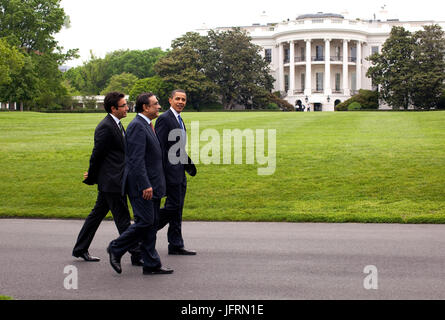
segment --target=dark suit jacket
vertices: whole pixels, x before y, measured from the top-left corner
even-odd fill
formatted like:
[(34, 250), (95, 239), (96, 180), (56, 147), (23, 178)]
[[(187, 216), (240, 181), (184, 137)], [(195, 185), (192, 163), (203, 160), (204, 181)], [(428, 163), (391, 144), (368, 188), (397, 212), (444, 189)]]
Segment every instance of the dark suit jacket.
[(122, 181), (125, 164), (125, 141), (118, 126), (109, 113), (98, 125), (95, 130), (94, 139), (94, 145), (90, 160), (88, 172), (88, 178), (83, 181), (85, 183), (89, 185), (98, 184), (98, 190), (104, 192), (114, 192), (121, 193)]
[[(186, 179), (185, 172), (186, 171), (193, 176), (196, 174), (196, 170), (195, 166), (187, 154), (187, 163), (181, 163), (173, 164), (169, 162), (168, 153), (171, 147), (178, 143), (180, 138), (178, 136), (175, 141), (169, 141), (168, 138), (170, 131), (174, 129), (181, 129), (180, 125), (173, 112), (170, 109), (158, 117), (155, 128), (160, 142), (163, 154), (163, 161), (166, 180), (166, 184), (180, 184)], [(179, 156), (179, 149), (176, 155)]]
[(158, 138), (145, 119), (138, 115), (130, 122), (127, 128), (127, 154), (125, 171), (124, 176), (124, 183), (127, 192), (130, 197), (137, 197), (142, 196), (142, 191), (148, 188), (153, 188), (153, 199), (160, 199), (165, 195), (166, 187), (162, 161), (162, 153)]

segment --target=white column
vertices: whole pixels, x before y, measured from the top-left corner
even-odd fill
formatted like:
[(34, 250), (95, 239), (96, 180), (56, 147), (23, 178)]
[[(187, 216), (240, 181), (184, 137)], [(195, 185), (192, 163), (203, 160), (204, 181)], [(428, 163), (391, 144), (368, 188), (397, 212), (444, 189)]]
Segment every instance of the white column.
[(17, 105), (15, 101), (14, 104), (14, 110), (17, 110)]
[(282, 92), (283, 92), (285, 88), (284, 83), (284, 61), (283, 63), (284, 56), (284, 52), (283, 43), (279, 43), (279, 52), (278, 57), (279, 61), (278, 65), (279, 67), (278, 74), (279, 82), (278, 80), (279, 86), (279, 91)]
[(290, 49), (290, 61), (289, 66), (290, 70), (289, 75), (289, 88), (288, 95), (294, 95), (295, 85), (295, 54), (294, 41), (289, 41)]
[(362, 75), (361, 74), (362, 65), (361, 61), (362, 57), (362, 43), (361, 41), (357, 41), (357, 53), (356, 72), (356, 78), (357, 90), (361, 89)]
[(330, 95), (332, 94), (331, 87), (331, 80), (330, 71), (331, 67), (330, 60), (330, 39), (325, 39), (325, 68), (324, 91), (324, 95)]
[(348, 39), (344, 39), (343, 42), (343, 85), (344, 95), (350, 95), (349, 86), (348, 67), (348, 54), (349, 56), (348, 47)]
[(9, 110), (9, 102), (7, 102), (6, 107), (7, 110)]
[(306, 82), (304, 95), (309, 96), (312, 94), (312, 90), (311, 86), (312, 82), (311, 67), (311, 40), (309, 39), (305, 39), (306, 45), (306, 71), (305, 80)]

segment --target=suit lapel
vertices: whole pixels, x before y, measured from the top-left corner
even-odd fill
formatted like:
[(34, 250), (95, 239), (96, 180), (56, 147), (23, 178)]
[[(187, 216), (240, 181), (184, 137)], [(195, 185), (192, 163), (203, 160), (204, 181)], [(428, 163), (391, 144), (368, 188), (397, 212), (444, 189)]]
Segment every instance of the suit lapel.
[(145, 129), (147, 131), (148, 135), (152, 137), (152, 139), (154, 139), (159, 146), (159, 141), (157, 136), (145, 119), (144, 119), (140, 116), (137, 117), (139, 118), (138, 120)]
[[(173, 122), (175, 127), (181, 129), (181, 127), (179, 123), (179, 120), (172, 111), (170, 108), (168, 111), (172, 122)], [(186, 127), (184, 121), (183, 123), (185, 132), (186, 130), (187, 132)]]
[[(110, 114), (107, 115), (108, 119), (108, 120), (114, 129), (114, 134), (118, 136), (120, 141), (121, 141), (122, 147), (125, 147), (125, 142), (124, 137), (123, 137), (121, 132), (120, 129), (115, 121), (111, 116)], [(125, 129), (124, 132), (125, 134)]]

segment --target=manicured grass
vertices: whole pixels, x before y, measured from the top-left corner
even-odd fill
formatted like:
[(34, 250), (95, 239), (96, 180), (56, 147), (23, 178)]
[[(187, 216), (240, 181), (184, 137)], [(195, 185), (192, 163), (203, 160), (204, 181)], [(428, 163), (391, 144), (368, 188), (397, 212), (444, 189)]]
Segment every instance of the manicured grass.
[[(363, 112), (321, 113), (269, 112), (203, 113), (192, 112), (182, 114), (190, 133), (190, 121), (199, 121), (200, 129), (215, 128), (222, 134), (222, 129), (277, 129), (277, 164), (275, 174), (267, 176), (257, 176), (257, 164), (249, 165), (199, 164), (197, 177), (189, 178), (184, 215), (185, 220), (356, 222), (435, 223), (445, 223), (445, 112)], [(53, 114), (2, 112), (0, 116), (0, 217), (85, 218), (94, 204), (97, 192), (96, 188), (81, 183), (83, 173), (87, 168), (93, 144), (94, 128), (105, 114)], [(131, 114), (123, 122), (125, 127), (136, 114)], [(201, 141), (201, 147), (207, 144)]]
[(13, 300), (13, 298), (8, 296), (0, 295), (0, 300)]

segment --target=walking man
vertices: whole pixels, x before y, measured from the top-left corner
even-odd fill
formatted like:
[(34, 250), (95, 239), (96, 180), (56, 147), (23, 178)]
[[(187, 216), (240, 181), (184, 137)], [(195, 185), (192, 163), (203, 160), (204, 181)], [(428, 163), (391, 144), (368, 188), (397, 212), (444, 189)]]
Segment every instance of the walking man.
[(126, 166), (124, 176), (124, 185), (128, 194), (133, 210), (135, 221), (120, 237), (110, 242), (107, 250), (112, 268), (118, 273), (122, 272), (120, 260), (123, 255), (139, 241), (141, 241), (141, 253), (143, 261), (143, 274), (166, 274), (173, 273), (172, 269), (162, 266), (160, 258), (155, 248), (156, 242), (157, 225), (159, 217), (160, 202), (165, 193), (166, 188), (162, 160), (162, 150), (153, 126), (152, 121), (159, 115), (160, 105), (155, 95), (150, 92), (141, 94), (137, 97), (136, 108), (138, 114), (127, 127), (127, 151)]
[[(127, 116), (128, 107), (127, 102), (123, 93), (115, 92), (109, 92), (104, 99), (104, 107), (108, 114), (98, 125), (95, 130), (94, 139), (94, 147), (90, 159), (89, 171), (84, 173), (84, 183), (90, 185), (98, 184), (98, 193), (95, 205), (91, 212), (86, 219), (78, 237), (72, 253), (73, 256), (82, 258), (86, 261), (101, 261), (98, 257), (90, 256), (88, 249), (101, 222), (111, 209), (111, 211), (119, 234), (123, 233), (131, 224), (131, 221), (126, 196), (121, 194), (122, 186), (122, 181), (125, 164), (125, 131), (120, 120)], [(129, 250), (132, 255), (131, 260), (133, 265), (142, 265), (138, 246), (136, 244)]]
[[(185, 249), (182, 234), (182, 216), (187, 186), (186, 170), (193, 177), (196, 173), (196, 167), (185, 152), (186, 132), (185, 125), (180, 115), (186, 106), (187, 98), (185, 91), (180, 89), (175, 89), (171, 94), (169, 99), (170, 109), (163, 113), (156, 121), (156, 132), (159, 138), (163, 154), (164, 167), (166, 180), (166, 190), (167, 196), (164, 207), (160, 211), (160, 218), (158, 230), (169, 224), (167, 235), (169, 244), (168, 247), (168, 253), (172, 255), (196, 255), (196, 251)], [(169, 139), (169, 135), (174, 130), (179, 133), (173, 141)], [(170, 150), (177, 151), (173, 156)], [(175, 148), (179, 144), (182, 148)]]

